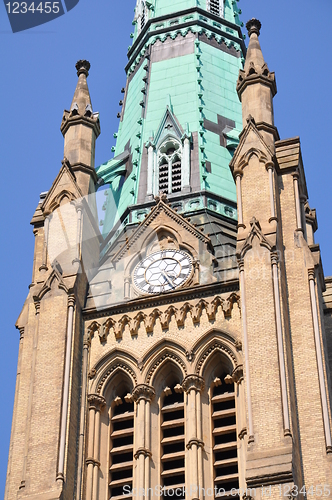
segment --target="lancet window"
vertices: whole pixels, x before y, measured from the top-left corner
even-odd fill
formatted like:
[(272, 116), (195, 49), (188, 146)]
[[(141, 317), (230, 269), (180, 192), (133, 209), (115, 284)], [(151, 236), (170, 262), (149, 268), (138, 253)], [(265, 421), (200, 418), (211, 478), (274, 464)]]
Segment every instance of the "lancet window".
[[(178, 383), (165, 388), (163, 392), (163, 397), (161, 407), (161, 482), (165, 492), (165, 497), (167, 497), (167, 491), (177, 488), (180, 489), (176, 491), (184, 491), (185, 481), (185, 428), (184, 405), (184, 398), (182, 386)], [(177, 495), (177, 499), (180, 500), (185, 496)]]
[(136, 10), (136, 15), (135, 19), (137, 22), (138, 30), (139, 34), (143, 29), (145, 27), (146, 19), (146, 6), (144, 0), (139, 0), (137, 1)]
[[(124, 490), (127, 493), (132, 491), (133, 471), (133, 457), (134, 417), (134, 405), (132, 396), (124, 390), (121, 395), (117, 395), (114, 399), (111, 408), (110, 421), (111, 425), (110, 434), (110, 465), (109, 498), (114, 500), (123, 497)], [(127, 498), (131, 498), (128, 494)]]
[(181, 191), (181, 179), (182, 175), (181, 168), (182, 148), (180, 143), (174, 139), (168, 140), (159, 148), (158, 155), (158, 187), (157, 192), (163, 192), (167, 194), (175, 193)]
[[(233, 381), (226, 385), (224, 380), (227, 374), (223, 373), (220, 377), (216, 377), (213, 382), (210, 389), (212, 435), (213, 457), (214, 481), (215, 491), (219, 492), (222, 497), (226, 499), (230, 498), (239, 500), (239, 496), (234, 496), (234, 491), (239, 489), (238, 457), (237, 452), (236, 410), (235, 399), (235, 390)], [(231, 493), (233, 488), (233, 494)]]
[(223, 15), (223, 0), (208, 0), (208, 11), (209, 11), (213, 14), (222, 17)]

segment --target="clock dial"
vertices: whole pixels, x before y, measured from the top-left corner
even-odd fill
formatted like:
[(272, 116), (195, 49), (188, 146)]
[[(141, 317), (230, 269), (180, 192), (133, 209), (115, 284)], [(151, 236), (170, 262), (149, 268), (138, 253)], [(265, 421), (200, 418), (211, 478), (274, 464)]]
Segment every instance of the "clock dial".
[(151, 254), (139, 263), (134, 270), (134, 285), (142, 292), (150, 294), (173, 290), (179, 287), (187, 280), (191, 273), (192, 269), (192, 260), (188, 253), (179, 250), (165, 249)]

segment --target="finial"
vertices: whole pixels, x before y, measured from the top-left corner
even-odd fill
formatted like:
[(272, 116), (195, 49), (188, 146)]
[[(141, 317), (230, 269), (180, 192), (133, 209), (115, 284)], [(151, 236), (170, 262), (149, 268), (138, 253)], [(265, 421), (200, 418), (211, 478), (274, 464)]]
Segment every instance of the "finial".
[(261, 27), (262, 26), (260, 21), (254, 18), (253, 18), (246, 23), (246, 27), (248, 32), (249, 37), (251, 37), (251, 35), (255, 33), (258, 37), (260, 35), (260, 31)]
[(89, 76), (90, 65), (89, 61), (85, 60), (80, 60), (76, 63), (77, 75), (78, 76), (81, 74), (85, 74), (87, 78), (88, 74)]

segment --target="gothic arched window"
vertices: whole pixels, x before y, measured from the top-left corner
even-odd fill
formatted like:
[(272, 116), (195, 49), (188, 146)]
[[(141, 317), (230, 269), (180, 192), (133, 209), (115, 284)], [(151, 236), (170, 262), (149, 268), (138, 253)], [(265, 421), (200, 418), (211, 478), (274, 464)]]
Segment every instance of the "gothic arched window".
[[(237, 443), (236, 413), (235, 400), (235, 392), (234, 383), (230, 379), (229, 383), (224, 382), (227, 374), (223, 373), (220, 378), (216, 376), (210, 388), (211, 414), (212, 442), (213, 458), (214, 480), (214, 486), (216, 491), (220, 491), (223, 495), (230, 495), (232, 490), (234, 491), (239, 489), (239, 475), (238, 466)], [(239, 500), (239, 496), (232, 496), (235, 500)]]
[(167, 194), (175, 193), (181, 191), (181, 169), (182, 147), (180, 143), (174, 139), (167, 139), (160, 147), (158, 151), (158, 187), (157, 192), (163, 192)]
[[(115, 397), (112, 403), (110, 414), (110, 421), (111, 425), (110, 436), (110, 464), (109, 499), (122, 496), (124, 492), (128, 494), (132, 489), (133, 474), (134, 418), (134, 405), (132, 396), (125, 389)], [(131, 498), (130, 493), (125, 498)]]
[(222, 17), (223, 15), (223, 8), (224, 0), (207, 0), (207, 4), (208, 10), (209, 11), (213, 14)]
[(136, 11), (135, 19), (137, 23), (138, 31), (139, 34), (142, 31), (145, 26), (147, 14), (146, 9), (145, 1), (143, 0), (138, 0), (137, 2), (135, 11)]
[[(165, 388), (163, 392), (164, 395), (161, 404), (161, 475), (162, 485), (165, 490), (178, 488), (183, 491), (185, 486), (185, 428), (183, 387), (178, 383)], [(178, 500), (185, 498), (181, 495), (176, 495)]]

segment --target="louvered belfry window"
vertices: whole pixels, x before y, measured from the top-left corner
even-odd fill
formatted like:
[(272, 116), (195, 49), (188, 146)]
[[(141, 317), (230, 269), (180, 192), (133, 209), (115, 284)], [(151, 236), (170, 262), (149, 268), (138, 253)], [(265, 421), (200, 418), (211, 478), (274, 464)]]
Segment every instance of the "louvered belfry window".
[(159, 167), (158, 191), (167, 194), (175, 193), (181, 191), (182, 174), (181, 167), (181, 145), (175, 141), (169, 141), (161, 147), (158, 154), (158, 169)]
[(142, 7), (142, 11), (141, 18), (140, 23), (141, 21), (141, 25), (140, 27), (142, 31), (145, 25), (145, 6), (143, 2)]
[[(132, 491), (133, 469), (133, 447), (134, 425), (134, 404), (130, 394), (123, 394), (121, 398), (118, 396), (114, 399), (111, 412), (110, 459), (110, 468), (109, 497), (114, 500), (118, 500), (123, 499), (124, 492)], [(126, 495), (126, 498), (131, 499), (131, 495)]]
[[(236, 412), (235, 401), (234, 383), (227, 384), (223, 381), (227, 374), (225, 372), (220, 378), (216, 378), (214, 385), (211, 389), (211, 407), (212, 429), (213, 453), (214, 479), (215, 491), (218, 491), (216, 498), (219, 496), (226, 500), (232, 499), (239, 500), (239, 495), (234, 496), (234, 491), (239, 489), (238, 461), (237, 452)], [(231, 493), (233, 488), (233, 494)]]
[(220, 16), (220, 0), (210, 0), (210, 12), (215, 15)]
[[(175, 384), (170, 387), (166, 387), (164, 391), (164, 397), (161, 409), (161, 445), (162, 449), (161, 458), (161, 482), (165, 492), (165, 498), (169, 497), (167, 490), (173, 490), (177, 488), (184, 492), (185, 482), (185, 436), (184, 399), (182, 387), (178, 384)], [(176, 495), (176, 499), (180, 500), (185, 497), (181, 495)]]

